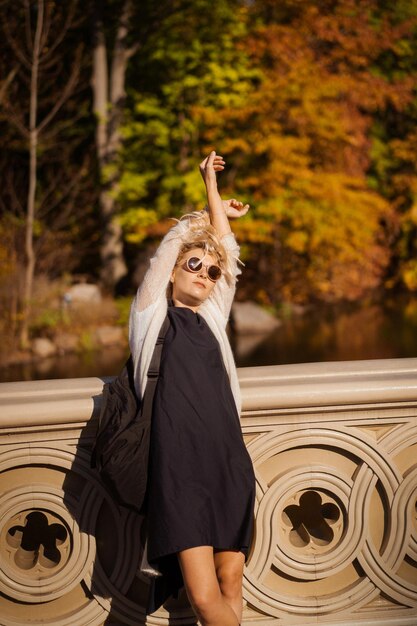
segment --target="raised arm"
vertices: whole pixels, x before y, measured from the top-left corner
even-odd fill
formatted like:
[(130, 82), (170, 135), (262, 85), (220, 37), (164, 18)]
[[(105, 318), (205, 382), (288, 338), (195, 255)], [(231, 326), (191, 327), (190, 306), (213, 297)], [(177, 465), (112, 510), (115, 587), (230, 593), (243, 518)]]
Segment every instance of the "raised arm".
[[(134, 311), (143, 311), (157, 302), (160, 296), (165, 293), (169, 278), (188, 230), (188, 219), (179, 221), (165, 236), (160, 244), (156, 253), (150, 262), (148, 270), (138, 290), (133, 307)], [(229, 240), (228, 245), (232, 259), (237, 258), (239, 249), (233, 237), (229, 223), (229, 218), (233, 219), (245, 214), (249, 207), (234, 199), (222, 200), (217, 189), (216, 172), (224, 169), (225, 161), (213, 151), (200, 165), (200, 171), (206, 186), (208, 202), (208, 211), (211, 224), (216, 230), (220, 238), (225, 237), (225, 240)], [(236, 276), (241, 272), (235, 267), (231, 274)], [(231, 301), (229, 296), (226, 310)], [(238, 261), (233, 261), (234, 265)]]
[(207, 208), (211, 224), (221, 239), (227, 253), (229, 270), (232, 281), (228, 280), (223, 276), (218, 282), (209, 299), (221, 312), (226, 323), (229, 317), (231, 307), (235, 292), (237, 278), (241, 271), (239, 265), (239, 247), (235, 239), (229, 223), (229, 219), (235, 219), (246, 214), (250, 207), (235, 199), (222, 200), (219, 193), (217, 184), (216, 173), (224, 169), (225, 163), (224, 158), (213, 151), (200, 163), (200, 171), (206, 187), (208, 204)]
[(175, 265), (180, 250), (184, 240), (184, 236), (188, 229), (187, 221), (179, 221), (176, 225), (171, 228), (161, 241), (155, 254), (150, 260), (148, 269), (138, 290), (134, 303), (134, 308), (138, 311), (143, 311), (157, 302), (162, 294), (165, 294), (170, 275)]
[(211, 223), (221, 238), (231, 232), (229, 218), (235, 219), (246, 214), (250, 205), (243, 205), (243, 203), (233, 199), (223, 201), (218, 190), (216, 172), (224, 170), (225, 162), (222, 156), (218, 155), (213, 151), (200, 163), (200, 172), (206, 187), (209, 214)]

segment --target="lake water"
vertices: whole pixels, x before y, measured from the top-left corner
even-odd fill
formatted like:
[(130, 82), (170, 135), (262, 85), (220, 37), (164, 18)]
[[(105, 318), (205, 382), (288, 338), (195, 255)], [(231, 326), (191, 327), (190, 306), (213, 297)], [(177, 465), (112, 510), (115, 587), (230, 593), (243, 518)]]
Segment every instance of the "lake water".
[[(337, 307), (324, 307), (312, 309), (301, 316), (284, 321), (281, 327), (268, 336), (249, 336), (231, 340), (238, 367), (328, 361), (417, 357), (417, 296), (415, 299), (393, 298), (377, 304), (370, 303)], [(0, 369), (0, 381), (28, 380), (115, 375), (119, 372), (127, 356), (126, 350), (114, 348), (98, 352), (89, 352), (82, 355), (67, 355), (18, 366)]]
[(248, 352), (239, 350), (239, 343), (236, 347), (239, 366), (265, 365), (310, 362), (417, 357), (417, 298), (415, 299), (391, 299), (379, 304), (350, 305), (313, 309), (302, 316), (286, 321), (279, 329)]

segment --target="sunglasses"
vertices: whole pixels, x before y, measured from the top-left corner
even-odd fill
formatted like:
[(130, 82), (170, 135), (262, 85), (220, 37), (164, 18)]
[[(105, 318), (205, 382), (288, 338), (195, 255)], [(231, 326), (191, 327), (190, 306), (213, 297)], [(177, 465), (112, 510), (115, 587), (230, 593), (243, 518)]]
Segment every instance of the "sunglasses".
[[(200, 272), (203, 266), (203, 259), (196, 257), (191, 257), (184, 262), (184, 268), (192, 273), (196, 273)], [(222, 273), (221, 268), (216, 265), (204, 265), (205, 269), (206, 267), (207, 276), (212, 282), (216, 282), (221, 277)]]

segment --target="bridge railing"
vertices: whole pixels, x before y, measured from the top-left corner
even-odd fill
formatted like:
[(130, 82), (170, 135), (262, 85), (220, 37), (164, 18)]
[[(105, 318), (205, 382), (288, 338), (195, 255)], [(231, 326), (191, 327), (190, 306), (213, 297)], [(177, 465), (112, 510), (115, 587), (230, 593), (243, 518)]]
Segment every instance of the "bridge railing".
[[(417, 626), (417, 358), (246, 368), (239, 371), (243, 397), (242, 429), (257, 475), (256, 528), (244, 580), (244, 624), (287, 625), (328, 624)], [(31, 623), (70, 626), (194, 624), (194, 619), (183, 594), (149, 617), (143, 611), (148, 582), (138, 571), (141, 519), (117, 508), (88, 464), (104, 380), (92, 378), (0, 384), (0, 496), (0, 625), (15, 626)]]

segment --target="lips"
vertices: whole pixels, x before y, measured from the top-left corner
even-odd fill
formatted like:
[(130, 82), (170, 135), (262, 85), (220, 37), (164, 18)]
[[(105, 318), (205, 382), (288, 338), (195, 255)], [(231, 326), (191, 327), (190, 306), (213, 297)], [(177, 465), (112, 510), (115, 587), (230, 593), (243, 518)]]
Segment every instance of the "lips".
[(207, 286), (203, 283), (199, 281), (194, 281), (194, 283), (192, 284), (194, 284), (201, 287), (205, 289), (206, 287)]

